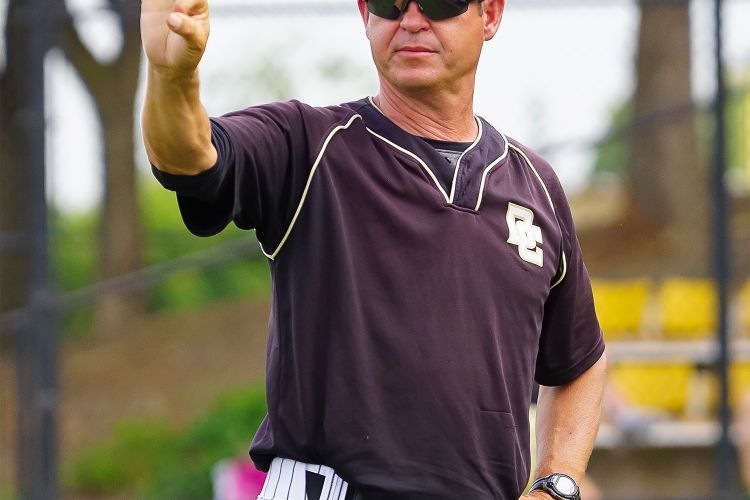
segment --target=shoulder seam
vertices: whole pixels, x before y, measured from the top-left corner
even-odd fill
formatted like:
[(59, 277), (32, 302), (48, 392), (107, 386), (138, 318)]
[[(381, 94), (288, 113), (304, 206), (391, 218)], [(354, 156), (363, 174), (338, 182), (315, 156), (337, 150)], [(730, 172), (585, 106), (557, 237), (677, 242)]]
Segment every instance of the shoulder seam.
[(260, 242), (261, 250), (266, 257), (273, 261), (280, 251), (289, 237), (296, 223), (305, 201), (311, 184), (320, 163), (333, 137), (340, 131), (349, 128), (356, 119), (362, 119), (361, 115), (355, 114), (350, 117), (346, 123), (335, 127), (330, 131), (323, 142), (319, 152), (308, 175), (306, 184), (293, 216), (282, 238), (274, 250), (270, 253), (266, 251)]
[(543, 188), (546, 196), (548, 200), (549, 204), (555, 214), (556, 212), (555, 207), (548, 189), (545, 183), (541, 177), (531, 161), (523, 150), (510, 142), (509, 147), (515, 150), (522, 156), (526, 163), (530, 168), (539, 182)]
[(509, 147), (518, 152), (523, 158), (532, 171), (544, 190), (544, 191), (559, 227), (560, 227), (561, 237), (561, 258), (558, 264), (558, 269), (561, 269), (559, 278), (554, 283), (550, 285), (550, 289), (551, 289), (557, 286), (563, 281), (567, 274), (567, 259), (565, 255), (564, 245), (565, 233), (562, 224), (559, 219), (556, 212), (555, 207), (548, 189), (544, 181), (525, 152), (517, 146), (509, 142)]

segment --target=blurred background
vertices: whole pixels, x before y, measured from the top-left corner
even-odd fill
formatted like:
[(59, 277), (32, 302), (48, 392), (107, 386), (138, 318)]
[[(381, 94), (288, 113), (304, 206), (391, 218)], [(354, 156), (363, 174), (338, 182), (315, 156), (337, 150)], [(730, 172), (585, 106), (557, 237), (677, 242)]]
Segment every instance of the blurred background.
[[(263, 381), (270, 284), (268, 267), (252, 234), (231, 228), (207, 240), (191, 236), (181, 223), (173, 194), (161, 189), (150, 175), (138, 127), (144, 68), (138, 29), (139, 2), (132, 0), (54, 0), (34, 9), (31, 1), (0, 0), (0, 353), (0, 499), (33, 498), (119, 498), (211, 498), (220, 477), (231, 476), (230, 463), (246, 469), (247, 446), (265, 411)], [(608, 345), (610, 372), (603, 420), (588, 472), (604, 498), (742, 498), (750, 484), (750, 0), (723, 1), (723, 85), (717, 77), (715, 2), (708, 0), (509, 0), (500, 33), (485, 48), (478, 76), (475, 110), (500, 130), (539, 151), (553, 164), (568, 193), (594, 288), (597, 311)], [(211, 39), (201, 67), (203, 101), (211, 115), (273, 100), (295, 98), (320, 106), (376, 94), (377, 81), (354, 0), (270, 2), (214, 0)]]

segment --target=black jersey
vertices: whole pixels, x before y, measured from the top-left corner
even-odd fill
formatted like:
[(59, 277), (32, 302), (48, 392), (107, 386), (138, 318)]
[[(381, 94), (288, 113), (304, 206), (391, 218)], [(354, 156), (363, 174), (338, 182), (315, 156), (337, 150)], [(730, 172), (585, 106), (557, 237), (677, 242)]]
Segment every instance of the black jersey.
[(185, 223), (196, 234), (210, 236), (232, 221), (241, 228), (253, 228), (270, 263), (273, 286), (267, 364), (268, 415), (254, 438), (250, 454), (259, 468), (266, 469), (274, 455), (329, 466), (368, 498), (518, 499), (529, 477), (529, 427), (527, 415), (533, 379), (544, 385), (564, 385), (595, 364), (605, 349), (594, 311), (591, 289), (565, 196), (555, 174), (546, 162), (478, 117), (479, 135), (459, 158), (450, 185), (439, 183), (432, 166), (447, 160), (424, 140), (407, 133), (385, 117), (369, 98), (339, 106), (316, 108), (295, 101), (258, 106), (212, 119), (213, 140), (219, 152), (218, 165), (193, 177), (155, 173), (165, 186), (176, 191)]

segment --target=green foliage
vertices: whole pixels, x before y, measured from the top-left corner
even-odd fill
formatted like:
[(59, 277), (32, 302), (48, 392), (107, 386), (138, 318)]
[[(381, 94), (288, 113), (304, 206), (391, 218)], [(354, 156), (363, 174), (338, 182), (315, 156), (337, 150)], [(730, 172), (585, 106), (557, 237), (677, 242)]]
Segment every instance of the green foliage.
[[(726, 107), (728, 165), (731, 170), (750, 170), (750, 148), (747, 144), (747, 138), (750, 134), (750, 87), (736, 87), (729, 92)], [(616, 107), (612, 114), (611, 124), (604, 140), (598, 145), (596, 158), (593, 171), (595, 175), (608, 173), (621, 174), (626, 171), (629, 147), (627, 127), (632, 118), (632, 103), (628, 101)], [(695, 119), (699, 151), (702, 158), (710, 158), (713, 146), (712, 141), (714, 130), (714, 118), (711, 107), (696, 109)]]
[(91, 283), (91, 278), (96, 272), (96, 262), (95, 253), (87, 250), (96, 248), (97, 238), (96, 228), (97, 222), (96, 213), (89, 213), (70, 215), (56, 213), (51, 216), (51, 242), (53, 250), (52, 256), (54, 260), (56, 276), (60, 288), (66, 291), (82, 287)]
[(288, 54), (293, 52), (299, 43), (298, 37), (293, 37), (285, 42), (262, 53), (255, 59), (251, 65), (240, 68), (234, 66), (218, 76), (209, 77), (205, 84), (206, 88), (212, 88), (212, 98), (217, 100), (217, 108), (222, 110), (243, 108), (252, 103), (260, 103), (289, 100), (298, 94), (292, 74), (291, 62), (289, 58), (281, 58), (278, 54)]
[[(190, 307), (212, 301), (247, 296), (266, 296), (270, 288), (270, 277), (266, 260), (258, 250), (257, 257), (232, 260), (210, 268), (179, 271), (147, 291), (151, 310), (158, 311)], [(146, 265), (164, 262), (210, 249), (240, 238), (255, 238), (253, 233), (240, 230), (231, 225), (215, 237), (201, 238), (190, 234), (182, 222), (174, 194), (158, 186), (156, 182), (149, 180), (141, 191), (142, 221), (144, 229), (144, 258)], [(93, 211), (85, 214), (53, 214), (51, 227), (52, 231), (52, 251), (57, 278), (58, 289), (64, 292), (74, 290), (93, 283), (97, 280), (97, 256), (98, 214)], [(91, 318), (90, 309), (79, 309), (68, 314), (63, 322), (67, 330), (84, 330)]]
[(78, 495), (106, 495), (119, 494), (134, 495), (140, 498), (159, 498), (202, 499), (211, 497), (211, 470), (219, 460), (245, 455), (250, 440), (267, 411), (263, 387), (252, 387), (229, 395), (221, 400), (213, 411), (180, 433), (170, 430), (161, 422), (126, 423), (118, 427), (112, 439), (87, 451), (75, 460), (66, 476), (67, 481)]
[(5, 485), (0, 485), (0, 500), (20, 500), (20, 496), (17, 493), (15, 489)]
[(750, 149), (747, 138), (750, 137), (750, 87), (736, 90), (729, 93), (727, 105), (727, 127), (728, 161), (730, 169), (750, 171)]
[[(270, 276), (265, 258), (258, 251), (258, 258), (233, 261), (212, 268), (187, 270), (175, 274), (151, 291), (151, 304), (154, 309), (163, 310), (189, 307), (216, 300), (250, 295), (255, 296), (266, 295), (270, 287)], [(146, 261), (150, 263), (163, 262), (211, 248), (241, 238), (255, 238), (254, 234), (239, 229), (231, 225), (217, 235), (209, 238), (199, 238), (189, 233), (182, 222), (174, 194), (163, 189), (154, 182), (150, 182), (146, 187), (142, 203), (142, 219), (147, 231)]]
[(176, 453), (174, 439), (166, 425), (161, 422), (142, 423), (124, 422), (118, 426), (111, 441), (89, 451), (77, 460), (67, 479), (80, 490), (93, 494), (107, 495), (123, 491), (134, 492), (142, 490), (147, 484), (149, 477), (156, 473)]
[(593, 171), (594, 175), (611, 174), (621, 174), (625, 172), (628, 155), (629, 146), (627, 133), (623, 133), (623, 127), (626, 127), (632, 118), (632, 105), (629, 101), (617, 107), (613, 112), (611, 124), (608, 131), (605, 139), (599, 145)]
[[(92, 213), (69, 215), (58, 213), (53, 213), (50, 218), (50, 230), (51, 258), (53, 265), (58, 289), (62, 292), (70, 291), (93, 283), (96, 275), (97, 262), (95, 250), (97, 246), (97, 235), (96, 231), (97, 219), (96, 214)], [(83, 331), (90, 321), (92, 315), (90, 308), (68, 311), (62, 319), (62, 324), (67, 331)]]

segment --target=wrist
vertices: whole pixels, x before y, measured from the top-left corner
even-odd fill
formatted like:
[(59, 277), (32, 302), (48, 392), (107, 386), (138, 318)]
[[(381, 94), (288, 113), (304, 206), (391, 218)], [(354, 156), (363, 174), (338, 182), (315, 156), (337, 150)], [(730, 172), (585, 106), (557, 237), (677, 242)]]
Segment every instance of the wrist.
[(535, 492), (544, 493), (549, 498), (553, 500), (581, 500), (580, 493), (580, 489), (574, 478), (564, 473), (558, 472), (540, 477), (533, 482), (531, 486), (531, 492)]
[(183, 90), (195, 88), (199, 87), (199, 76), (198, 67), (185, 69), (170, 67), (163, 67), (148, 63), (148, 75), (149, 83), (163, 86), (167, 86)]
[(554, 498), (545, 492), (541, 490), (534, 490), (529, 492), (527, 496), (533, 498), (537, 498), (545, 500), (555, 500)]

